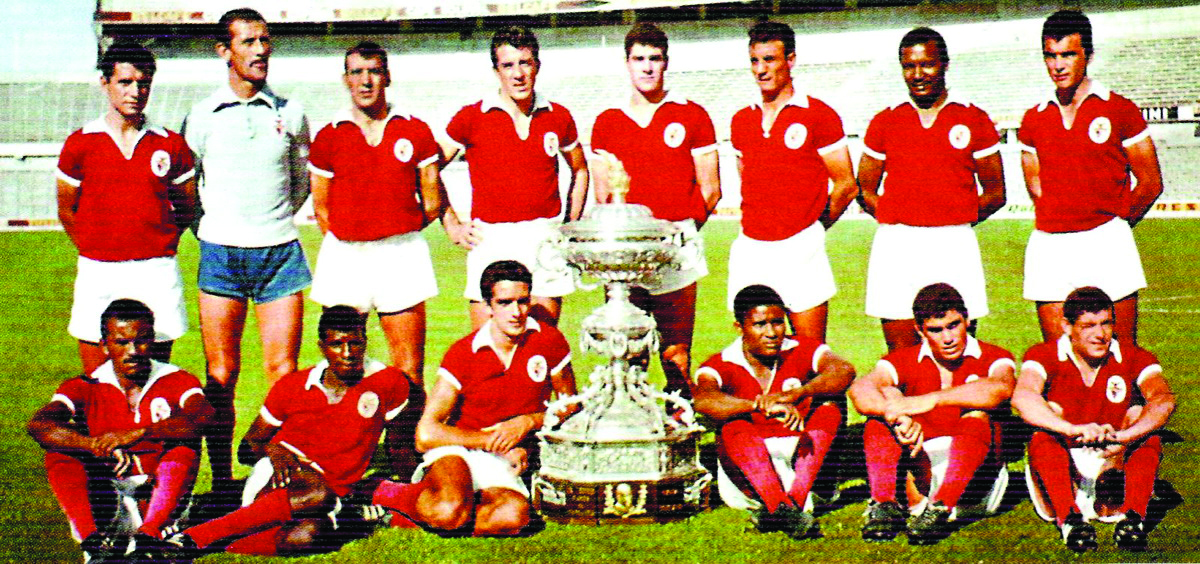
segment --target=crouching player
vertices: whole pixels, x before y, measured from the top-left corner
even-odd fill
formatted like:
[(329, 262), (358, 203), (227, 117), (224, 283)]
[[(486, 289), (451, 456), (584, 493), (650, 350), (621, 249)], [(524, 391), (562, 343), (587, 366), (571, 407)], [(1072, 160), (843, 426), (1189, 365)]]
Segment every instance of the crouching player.
[[(1065, 545), (1078, 552), (1097, 548), (1096, 531), (1087, 519), (1116, 520), (1113, 538), (1119, 549), (1144, 550), (1147, 546), (1147, 528), (1145, 521), (1161, 458), (1162, 440), (1156, 432), (1164, 426), (1175, 406), (1174, 397), (1155, 355), (1139, 347), (1114, 338), (1115, 310), (1110, 297), (1095, 286), (1072, 290), (1063, 305), (1062, 336), (1055, 342), (1037, 344), (1026, 353), (1012, 403), (1024, 420), (1037, 429), (1028, 446), (1027, 484), (1039, 515), (1058, 524)], [(1096, 497), (1098, 486), (1111, 474), (1119, 485), (1123, 472), (1124, 498), (1108, 509)]]
[[(722, 423), (717, 439), (723, 471), (730, 471), (740, 483), (748, 482), (759, 507), (754, 520), (759, 532), (783, 531), (796, 540), (822, 536), (808, 501), (810, 490), (843, 420), (844, 392), (854, 378), (854, 368), (818, 340), (804, 337), (786, 338), (788, 313), (779, 294), (764, 285), (752, 285), (740, 290), (734, 298), (735, 327), (740, 336), (721, 352), (708, 359), (696, 372), (695, 409)], [(794, 476), (788, 485), (773, 464), (769, 441), (794, 437), (788, 457)]]
[(318, 341), (324, 360), (313, 367), (286, 375), (273, 386), (238, 451), (240, 463), (255, 466), (243, 498), (243, 507), (223, 517), (194, 526), (168, 539), (175, 547), (167, 552), (169, 556), (192, 557), (224, 547), (229, 552), (253, 554), (301, 554), (338, 549), (345, 536), (337, 529), (347, 521), (349, 511), (342, 515), (343, 499), (355, 491), (375, 451), (384, 428), (402, 412), (408, 399), (409, 379), (399, 370), (366, 358), (366, 317), (352, 307), (339, 305), (324, 310), (319, 321)]
[[(923, 344), (899, 349), (881, 359), (874, 369), (851, 386), (849, 396), (859, 413), (867, 417), (863, 436), (871, 498), (862, 535), (865, 540), (890, 540), (906, 528), (906, 513), (897, 502), (897, 471), (902, 460), (917, 479), (918, 488), (932, 490), (924, 500), (909, 499), (910, 508), (917, 515), (907, 527), (910, 544), (934, 544), (949, 534), (956, 507), (973, 478), (984, 479), (983, 464), (1002, 473), (999, 490), (993, 485), (991, 496), (1002, 495), (1007, 476), (1000, 467), (992, 446), (999, 446), (998, 430), (989, 412), (1003, 405), (1011, 396), (1015, 381), (1013, 357), (1007, 350), (979, 341), (968, 334), (969, 316), (962, 296), (949, 284), (939, 283), (920, 289), (913, 303), (914, 320)], [(943, 475), (937, 476), (931, 459), (935, 456), (948, 458)]]
[[(81, 542), (86, 559), (97, 562), (109, 556), (121, 557), (131, 548), (143, 549), (154, 545), (184, 496), (190, 493), (195, 478), (198, 461), (200, 430), (206, 426), (214, 410), (205, 399), (200, 382), (192, 375), (172, 365), (151, 360), (155, 340), (154, 315), (144, 303), (126, 298), (114, 301), (100, 314), (100, 346), (109, 359), (89, 375), (69, 379), (60, 386), (49, 403), (35, 413), (27, 428), (33, 439), (46, 449), (45, 464), (50, 485), (70, 524), (72, 535)], [(148, 480), (152, 485), (149, 503), (132, 516), (135, 545), (98, 529), (92, 499), (105, 490), (115, 496), (113, 480)]]

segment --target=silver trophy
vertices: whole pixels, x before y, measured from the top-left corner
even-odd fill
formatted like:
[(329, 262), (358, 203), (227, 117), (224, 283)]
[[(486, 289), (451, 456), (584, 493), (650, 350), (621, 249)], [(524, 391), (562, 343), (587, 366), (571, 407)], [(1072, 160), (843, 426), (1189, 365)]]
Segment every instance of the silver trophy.
[[(581, 349), (602, 355), (609, 360), (591, 373), (589, 386), (579, 394), (558, 399), (549, 405), (544, 426), (539, 432), (542, 466), (533, 479), (534, 504), (547, 519), (561, 522), (594, 523), (664, 522), (685, 517), (707, 507), (711, 476), (699, 463), (698, 439), (704, 428), (696, 424), (691, 404), (677, 392), (666, 394), (648, 383), (645, 365), (658, 352), (659, 338), (654, 319), (629, 301), (630, 286), (653, 283), (668, 269), (680, 269), (682, 236), (675, 224), (654, 218), (646, 206), (624, 203), (629, 180), (618, 160), (610, 159), (608, 168), (614, 203), (596, 205), (582, 220), (561, 225), (558, 237), (547, 242), (540, 262), (571, 269), (582, 288), (584, 274), (601, 280), (609, 299), (582, 322)], [(559, 416), (573, 410), (578, 410), (563, 422)]]

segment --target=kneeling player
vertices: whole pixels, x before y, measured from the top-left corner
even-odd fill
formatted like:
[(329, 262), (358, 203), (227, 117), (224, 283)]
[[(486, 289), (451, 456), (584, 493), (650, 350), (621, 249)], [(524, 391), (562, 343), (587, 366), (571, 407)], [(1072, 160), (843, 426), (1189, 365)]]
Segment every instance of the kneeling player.
[(206, 426), (213, 411), (203, 395), (201, 384), (194, 376), (174, 366), (150, 359), (155, 341), (154, 314), (140, 301), (121, 299), (112, 302), (100, 315), (100, 345), (109, 359), (89, 375), (68, 380), (60, 386), (49, 403), (37, 411), (28, 425), (28, 433), (46, 450), (45, 463), (50, 485), (71, 526), (72, 535), (81, 542), (87, 559), (98, 562), (107, 555), (124, 555), (130, 543), (109, 537), (97, 528), (91, 497), (106, 487), (113, 492), (109, 481), (147, 475), (153, 486), (148, 506), (139, 510), (141, 523), (134, 536), (138, 549), (153, 545), (178, 506), (180, 499), (191, 491), (198, 463), (200, 430)]
[[(1117, 520), (1113, 535), (1118, 548), (1143, 551), (1148, 546), (1145, 520), (1161, 457), (1162, 440), (1155, 432), (1165, 425), (1176, 403), (1155, 355), (1137, 346), (1119, 341), (1113, 336), (1115, 314), (1113, 302), (1103, 291), (1093, 286), (1071, 291), (1063, 305), (1062, 337), (1056, 342), (1037, 344), (1026, 353), (1012, 403), (1025, 421), (1037, 428), (1028, 447), (1029, 488), (1039, 514), (1059, 525), (1065, 545), (1080, 552), (1097, 547), (1095, 529), (1085, 519)], [(1124, 474), (1124, 496), (1119, 505), (1107, 511), (1095, 499), (1096, 485), (1109, 470)]]
[[(724, 468), (736, 468), (749, 484), (762, 505), (755, 519), (759, 531), (783, 531), (797, 539), (820, 537), (820, 529), (805, 501), (843, 420), (841, 396), (854, 378), (854, 368), (815, 338), (785, 338), (788, 313), (779, 295), (769, 287), (753, 284), (739, 291), (734, 300), (735, 328), (741, 334), (731, 345), (705, 362), (696, 372), (695, 409), (723, 423), (717, 437)], [(778, 437), (797, 437), (792, 455), (795, 476), (787, 488), (773, 465), (767, 441)]]
[(881, 359), (872, 372), (854, 382), (848, 393), (858, 412), (868, 417), (863, 436), (871, 499), (862, 533), (865, 540), (890, 540), (906, 528), (905, 512), (897, 502), (897, 472), (906, 450), (915, 475), (924, 478), (930, 473), (931, 440), (949, 436), (948, 465), (919, 515), (907, 526), (910, 544), (932, 544), (947, 536), (956, 506), (996, 443), (994, 423), (988, 413), (1010, 399), (1015, 381), (1013, 356), (1004, 349), (978, 341), (968, 334), (969, 316), (962, 296), (949, 284), (939, 283), (922, 288), (913, 302), (914, 320), (923, 344), (899, 349)]
[(334, 533), (347, 518), (338, 515), (344, 501), (365, 473), (385, 425), (394, 421), (407, 404), (409, 381), (401, 371), (366, 358), (366, 317), (350, 306), (335, 306), (323, 311), (318, 328), (319, 346), (325, 359), (314, 367), (287, 375), (273, 386), (239, 449), (239, 462), (256, 467), (247, 483), (245, 497), (254, 501), (228, 515), (190, 528), (168, 540), (182, 548), (183, 556), (195, 556), (234, 541), (226, 547), (229, 552), (257, 554), (295, 554), (335, 550), (340, 543)]

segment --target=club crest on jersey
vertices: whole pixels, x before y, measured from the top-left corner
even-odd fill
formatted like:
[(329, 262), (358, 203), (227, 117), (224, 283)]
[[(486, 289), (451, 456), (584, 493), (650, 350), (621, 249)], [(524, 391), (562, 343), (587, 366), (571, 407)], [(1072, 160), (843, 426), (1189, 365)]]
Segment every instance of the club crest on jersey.
[(169, 403), (164, 397), (155, 397), (150, 404), (150, 414), (152, 423), (157, 423), (169, 418), (171, 415), (171, 408)]
[(1093, 120), (1089, 126), (1088, 133), (1089, 137), (1094, 143), (1101, 144), (1107, 142), (1111, 134), (1112, 128), (1111, 122), (1107, 117), (1099, 116)]
[(803, 146), (807, 138), (807, 128), (802, 124), (798, 123), (794, 123), (787, 128), (784, 137), (785, 146), (789, 149), (795, 150)]
[(959, 150), (964, 149), (970, 144), (971, 136), (970, 128), (963, 124), (957, 124), (950, 129), (949, 134), (949, 141), (952, 147)]
[(399, 162), (408, 163), (412, 159), (414, 150), (412, 142), (406, 138), (401, 138), (396, 141), (393, 151), (394, 155)]
[(559, 140), (557, 134), (553, 132), (547, 132), (544, 136), (543, 144), (545, 153), (549, 157), (555, 157), (559, 150)]
[(664, 143), (671, 148), (677, 148), (682, 145), (683, 142), (686, 135), (686, 128), (680, 122), (671, 122), (664, 130)]
[(378, 410), (380, 401), (378, 395), (372, 391), (366, 391), (359, 397), (357, 405), (358, 413), (365, 418), (372, 418)]
[(782, 391), (787, 392), (802, 387), (803, 383), (797, 378), (788, 378), (782, 383), (781, 387)]
[(1126, 398), (1127, 392), (1127, 387), (1124, 379), (1117, 375), (1113, 375), (1107, 381), (1105, 390), (1106, 396), (1111, 403), (1121, 403)]
[(548, 363), (544, 356), (540, 355), (534, 355), (527, 361), (527, 372), (532, 381), (540, 383), (544, 381), (548, 373)]
[(166, 151), (160, 149), (153, 153), (150, 160), (150, 167), (152, 172), (156, 177), (161, 178), (165, 177), (169, 170), (170, 166), (170, 156)]

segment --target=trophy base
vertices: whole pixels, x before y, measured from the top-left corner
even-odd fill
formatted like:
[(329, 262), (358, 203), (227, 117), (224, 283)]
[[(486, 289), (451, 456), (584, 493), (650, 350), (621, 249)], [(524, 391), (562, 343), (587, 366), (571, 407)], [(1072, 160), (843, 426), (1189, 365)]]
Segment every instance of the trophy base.
[(559, 523), (592, 525), (665, 523), (684, 519), (709, 507), (711, 475), (700, 467), (694, 472), (653, 481), (637, 480), (614, 480), (591, 482), (580, 482), (540, 475), (534, 477), (533, 504), (536, 510), (547, 520)]

